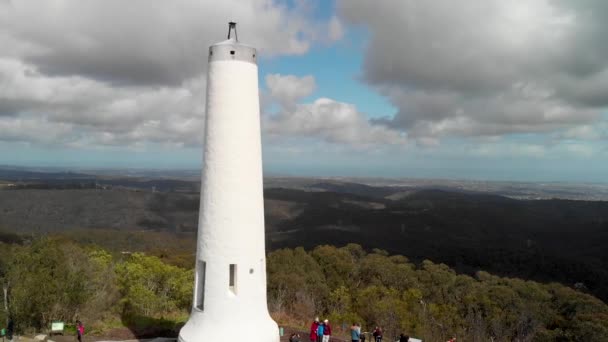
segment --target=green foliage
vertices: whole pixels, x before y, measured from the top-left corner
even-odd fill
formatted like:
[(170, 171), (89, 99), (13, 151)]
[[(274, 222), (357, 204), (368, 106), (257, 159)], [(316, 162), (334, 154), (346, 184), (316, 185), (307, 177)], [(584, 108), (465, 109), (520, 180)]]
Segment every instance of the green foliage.
[[(269, 306), (274, 316), (285, 318), (299, 325), (309, 324), (311, 318), (318, 315), (329, 318), (338, 334), (341, 326), (361, 322), (365, 332), (377, 325), (382, 326), (387, 337), (393, 337), (402, 332), (431, 341), (442, 341), (455, 334), (462, 340), (529, 341), (608, 341), (608, 307), (595, 297), (558, 284), (542, 284), (524, 280), (497, 277), (485, 272), (478, 272), (474, 277), (458, 274), (447, 266), (427, 261), (415, 266), (402, 256), (391, 256), (381, 249), (368, 254), (358, 245), (351, 244), (344, 247), (320, 246), (308, 252), (302, 248), (278, 250), (269, 254), (267, 259)], [(85, 320), (93, 331), (124, 324), (136, 329), (146, 329), (151, 326), (174, 331), (177, 323), (185, 318), (191, 306), (194, 272), (168, 263), (169, 259), (140, 253), (117, 257), (105, 250), (90, 244), (80, 245), (65, 239), (45, 238), (30, 243), (1, 245), (0, 264), (0, 284), (10, 284), (10, 310), (18, 331), (26, 329), (46, 330), (51, 320), (63, 320), (70, 323), (77, 319)], [(0, 311), (0, 320), (7, 318)]]
[(320, 246), (307, 253), (300, 248), (294, 250), (284, 249), (268, 255), (269, 301), (273, 302), (283, 297), (281, 311), (299, 315), (306, 304), (295, 293), (305, 291), (318, 300), (312, 312), (308, 312), (308, 319), (317, 315), (330, 318), (334, 326), (349, 325), (353, 322), (361, 322), (367, 332), (376, 325), (383, 326), (386, 337), (393, 337), (402, 332), (428, 340), (441, 341), (455, 335), (464, 340), (525, 341), (608, 341), (608, 308), (601, 300), (558, 284), (543, 284), (523, 280), (497, 277), (481, 271), (474, 277), (458, 274), (446, 265), (424, 260), (418, 267), (401, 256), (390, 256), (385, 251), (375, 250), (367, 255), (360, 246), (351, 244), (344, 247)]
[(179, 310), (188, 310), (191, 304), (193, 277), (193, 271), (183, 269), (163, 263), (159, 258), (139, 253), (135, 253), (127, 260), (117, 265), (116, 272), (121, 293), (124, 312), (130, 315), (139, 315), (149, 317), (156, 315), (166, 315)]
[[(329, 291), (324, 273), (322, 268), (313, 257), (302, 248), (284, 249), (270, 253), (267, 262), (269, 292), (273, 294), (269, 302), (269, 306), (271, 310), (278, 313), (282, 313), (288, 310), (294, 313), (297, 318), (308, 320), (321, 307), (322, 303), (326, 302)], [(297, 310), (293, 310), (295, 302), (297, 305)]]
[[(22, 245), (5, 245), (0, 256), (0, 284), (9, 284), (10, 314), (14, 320), (17, 331), (32, 329), (39, 331), (45, 331), (53, 320), (60, 320), (71, 323), (78, 319), (88, 322), (90, 331), (116, 320), (141, 322), (159, 317), (168, 317), (181, 318), (190, 309), (193, 283), (193, 271), (166, 264), (159, 258), (136, 253), (124, 260), (117, 260), (108, 251), (92, 246), (82, 246), (68, 240), (59, 238), (43, 238), (30, 244)], [(1, 322), (5, 322), (6, 317), (3, 308), (0, 313)]]
[(49, 324), (52, 319), (69, 320), (75, 317), (90, 293), (87, 283), (88, 260), (84, 251), (71, 243), (48, 239), (41, 239), (29, 247), (17, 248), (14, 252), (12, 261), (9, 265), (6, 280), (10, 285), (11, 313), (15, 319), (17, 327), (33, 327), (39, 330)]

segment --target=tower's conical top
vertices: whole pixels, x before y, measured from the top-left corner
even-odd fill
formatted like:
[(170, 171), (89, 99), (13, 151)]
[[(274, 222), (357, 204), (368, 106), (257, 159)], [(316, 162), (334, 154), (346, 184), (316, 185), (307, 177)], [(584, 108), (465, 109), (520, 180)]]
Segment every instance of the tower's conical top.
[(251, 63), (257, 64), (256, 53), (256, 49), (250, 46), (243, 44), (238, 41), (236, 26), (236, 22), (228, 22), (229, 27), (227, 36), (227, 40), (213, 44), (209, 49), (209, 62), (230, 60), (250, 62)]

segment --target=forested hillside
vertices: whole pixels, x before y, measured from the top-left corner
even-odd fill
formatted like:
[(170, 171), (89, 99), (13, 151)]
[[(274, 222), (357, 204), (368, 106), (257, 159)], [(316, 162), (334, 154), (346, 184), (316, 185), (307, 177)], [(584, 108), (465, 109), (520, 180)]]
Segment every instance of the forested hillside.
[(331, 192), (307, 192), (283, 189), (267, 189), (267, 198), (289, 202), (301, 210), (294, 218), (276, 223), (270, 235), (270, 248), (303, 246), (308, 249), (323, 244), (337, 244), (358, 243), (367, 249), (380, 248), (395, 254), (403, 254), (417, 261), (427, 259), (448, 264), (458, 270), (472, 275), (478, 270), (485, 270), (501, 275), (541, 281), (558, 281), (573, 286), (577, 283), (603, 299), (608, 299), (608, 226), (608, 202), (595, 202), (560, 200), (516, 200), (494, 195), (450, 192), (435, 190), (417, 191), (397, 200)]
[[(273, 316), (282, 325), (305, 328), (315, 315), (329, 318), (338, 334), (343, 333), (342, 327), (356, 321), (362, 323), (365, 331), (376, 325), (383, 326), (388, 337), (403, 332), (431, 341), (443, 341), (452, 334), (465, 341), (608, 341), (608, 306), (592, 296), (555, 283), (543, 284), (519, 279), (498, 277), (481, 271), (473, 277), (457, 273), (446, 265), (425, 261), (419, 264), (411, 263), (406, 257), (377, 250), (367, 254), (360, 245), (350, 244), (344, 247), (320, 246), (308, 252), (302, 248), (277, 250), (269, 254), (267, 259), (269, 307)], [(84, 246), (70, 239), (49, 237), (35, 240), (15, 236), (12, 244), (0, 243), (0, 283), (9, 285), (10, 310), (18, 331), (40, 331), (46, 329), (52, 320), (63, 320), (72, 324), (77, 318), (87, 323), (89, 334), (94, 335), (125, 326), (133, 331), (134, 336), (175, 336), (180, 326), (187, 317), (192, 298), (193, 270), (168, 264), (169, 259), (137, 253), (113, 253), (92, 245)], [(6, 313), (0, 310), (0, 322), (5, 322)]]
[(513, 278), (501, 278), (482, 271), (476, 273), (474, 277), (459, 274), (447, 266), (426, 260), (419, 264), (412, 263), (402, 255), (391, 255), (379, 249), (367, 254), (359, 245), (350, 244), (345, 247), (320, 246), (308, 252), (301, 248), (277, 250), (268, 256), (270, 307), (278, 317), (283, 313), (304, 323), (317, 313), (327, 316), (334, 324), (362, 322), (365, 331), (377, 325), (383, 326), (389, 338), (402, 332), (422, 338), (426, 341), (444, 341), (453, 335), (464, 341), (608, 341), (608, 307), (598, 299), (555, 283), (545, 284)]
[[(320, 183), (313, 187), (333, 191), (309, 191), (273, 188), (265, 190), (267, 246), (269, 250), (302, 246), (308, 249), (324, 244), (344, 245), (351, 242), (361, 244), (367, 251), (377, 248), (404, 255), (417, 262), (427, 259), (447, 264), (460, 272), (473, 275), (480, 269), (499, 275), (546, 282), (556, 281), (583, 289), (606, 301), (608, 297), (608, 220), (608, 202), (561, 200), (517, 200), (488, 194), (453, 192), (429, 189), (395, 193), (395, 189), (360, 185), (339, 186)], [(112, 250), (129, 251), (143, 244), (150, 253), (154, 248), (161, 255), (162, 243), (184, 246), (178, 256), (186, 263), (192, 258), (198, 213), (198, 193), (158, 192), (114, 188), (110, 189), (14, 190), (0, 190), (0, 230), (35, 234), (56, 233), (79, 236), (82, 241), (99, 243)]]

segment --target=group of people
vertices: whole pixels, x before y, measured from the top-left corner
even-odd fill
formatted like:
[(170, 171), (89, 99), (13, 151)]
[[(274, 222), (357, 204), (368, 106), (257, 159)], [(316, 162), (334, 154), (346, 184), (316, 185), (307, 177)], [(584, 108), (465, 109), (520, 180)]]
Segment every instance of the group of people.
[[(359, 323), (353, 323), (350, 329), (352, 342), (365, 342), (366, 337), (365, 334), (361, 332), (361, 327)], [(381, 342), (383, 338), (383, 331), (381, 327), (376, 326), (372, 332), (373, 342)], [(398, 342), (409, 342), (409, 336), (402, 333), (400, 334)]]
[[(353, 323), (350, 329), (352, 342), (365, 342), (366, 338), (366, 333), (362, 333), (361, 330), (361, 325), (358, 323)], [(372, 333), (373, 341), (371, 342), (381, 342), (383, 337), (382, 327), (376, 326), (373, 331)]]
[[(331, 330), (331, 326), (326, 318), (322, 323), (317, 316), (311, 325), (310, 330), (310, 342), (329, 342), (332, 334)], [(361, 332), (361, 326), (357, 323), (353, 323), (351, 330), (351, 336), (353, 342), (365, 341), (365, 336)], [(299, 342), (299, 334), (293, 334), (290, 338), (290, 342)], [(377, 330), (381, 331), (377, 326), (376, 328)], [(379, 340), (376, 341), (381, 341), (381, 336)]]
[[(310, 342), (329, 342), (331, 335), (331, 327), (328, 320), (326, 319), (322, 322), (320, 322), (318, 317), (316, 317), (311, 325), (310, 332)], [(352, 342), (366, 342), (366, 333), (361, 332), (361, 325), (358, 323), (353, 323), (350, 328), (351, 338)], [(383, 329), (379, 326), (376, 326), (370, 335), (374, 338), (371, 342), (382, 342), (383, 338)], [(410, 338), (407, 334), (400, 334), (398, 342), (409, 342)], [(300, 335), (293, 333), (290, 338), (289, 342), (300, 342)], [(454, 337), (447, 342), (456, 342), (456, 338)]]
[(316, 317), (311, 326), (310, 331), (310, 342), (329, 342), (332, 333), (331, 330), (331, 326), (326, 318), (323, 322), (320, 322), (318, 317)]

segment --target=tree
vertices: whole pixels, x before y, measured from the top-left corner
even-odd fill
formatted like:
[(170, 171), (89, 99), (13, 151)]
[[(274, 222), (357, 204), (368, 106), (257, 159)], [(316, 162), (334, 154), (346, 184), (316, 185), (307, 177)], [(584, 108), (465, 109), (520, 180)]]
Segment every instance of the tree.
[(88, 260), (83, 250), (74, 244), (63, 241), (45, 238), (35, 242), (30, 246), (21, 247), (16, 249), (8, 271), (7, 277), (11, 284), (10, 295), (10, 306), (11, 314), (15, 320), (15, 325), (18, 330), (27, 327), (34, 327), (37, 331), (46, 328), (52, 320), (72, 320), (87, 301), (90, 291), (87, 287), (86, 270), (88, 266)]
[(128, 316), (137, 315), (149, 317), (156, 317), (164, 315), (180, 310), (189, 310), (191, 306), (191, 297), (193, 285), (193, 272), (163, 263), (159, 258), (138, 253), (134, 253), (129, 259), (117, 265), (116, 270), (119, 287), (122, 295), (123, 313)]

